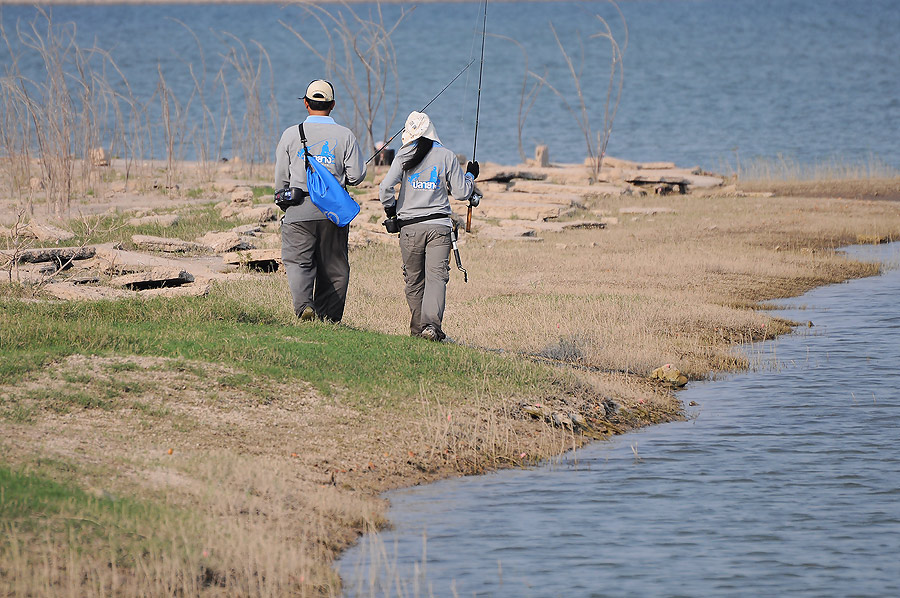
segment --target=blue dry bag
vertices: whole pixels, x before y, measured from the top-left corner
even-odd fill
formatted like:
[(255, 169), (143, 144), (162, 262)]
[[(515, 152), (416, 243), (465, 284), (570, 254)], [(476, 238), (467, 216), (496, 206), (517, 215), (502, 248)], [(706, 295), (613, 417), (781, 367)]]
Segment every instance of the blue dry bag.
[(360, 213), (360, 207), (353, 199), (332, 173), (309, 153), (302, 124), (299, 124), (299, 130), (304, 149), (306, 164), (306, 182), (310, 200), (330, 221), (340, 227), (345, 227)]

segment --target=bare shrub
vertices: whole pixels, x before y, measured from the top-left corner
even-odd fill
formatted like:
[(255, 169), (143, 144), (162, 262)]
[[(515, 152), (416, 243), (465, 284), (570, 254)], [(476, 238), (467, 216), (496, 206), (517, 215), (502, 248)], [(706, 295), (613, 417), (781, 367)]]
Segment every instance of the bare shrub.
[[(0, 81), (0, 100), (4, 115), (2, 151), (6, 158), (7, 180), (12, 192), (28, 196), (29, 210), (33, 213), (33, 200), (38, 191), (44, 191), (49, 209), (59, 214), (69, 211), (71, 199), (85, 193), (97, 179), (97, 166), (91, 158), (91, 151), (112, 139), (124, 139), (123, 133), (117, 131), (124, 123), (139, 121), (142, 108), (137, 102), (118, 92), (108, 78), (110, 71), (121, 77), (121, 72), (108, 53), (95, 47), (82, 48), (76, 42), (75, 24), (55, 25), (48, 12), (39, 8), (37, 17), (27, 27), (16, 26), (17, 45), (2, 27), (0, 33), (11, 57)], [(29, 78), (19, 68), (21, 53), (34, 53), (46, 72), (44, 78)], [(139, 138), (143, 130), (133, 135)]]
[(327, 38), (326, 49), (322, 50), (312, 43), (309, 36), (297, 30), (293, 25), (280, 21), (322, 64), (328, 77), (335, 78), (344, 88), (354, 107), (350, 127), (367, 147), (373, 148), (376, 139), (375, 124), (380, 115), (383, 119), (383, 131), (376, 136), (380, 139), (387, 139), (399, 107), (399, 76), (397, 68), (396, 53), (391, 37), (398, 26), (414, 9), (403, 9), (395, 21), (386, 23), (380, 3), (369, 9), (368, 15), (361, 14), (362, 10), (343, 3), (338, 11), (313, 4), (301, 3), (300, 7), (307, 17), (315, 22)]
[[(223, 88), (223, 97), (230, 98), (225, 68), (230, 67), (237, 76), (237, 80), (244, 99), (244, 107), (239, 123), (234, 120), (229, 101), (227, 105), (225, 119), (229, 125), (232, 137), (232, 150), (249, 165), (249, 175), (253, 175), (255, 165), (269, 162), (277, 119), (277, 106), (275, 98), (273, 69), (269, 55), (259, 42), (251, 41), (251, 45), (256, 49), (255, 56), (246, 44), (232, 34), (224, 32), (221, 37), (228, 50), (224, 56), (224, 63), (218, 79)], [(265, 72), (268, 72), (268, 97), (264, 103), (263, 90)], [(271, 120), (266, 121), (266, 114), (270, 115)]]
[(538, 78), (529, 86), (530, 77), (529, 60), (528, 53), (526, 47), (520, 42), (507, 36), (496, 34), (488, 34), (494, 37), (507, 41), (516, 45), (522, 54), (524, 63), (523, 79), (520, 94), (520, 98), (517, 116), (517, 137), (520, 159), (524, 162), (526, 158), (523, 142), (523, 132), (528, 115), (533, 107), (543, 86), (543, 83), (546, 79), (546, 74)]
[(18, 263), (23, 251), (31, 247), (30, 239), (27, 239), (23, 233), (25, 225), (25, 210), (18, 210), (16, 222), (10, 230), (7, 238), (6, 249), (5, 253), (0, 253), (0, 267), (6, 270), (8, 282), (12, 283), (19, 280), (18, 273)]
[[(570, 103), (569, 96), (548, 80), (546, 75), (531, 73), (541, 84), (545, 85), (557, 96), (578, 126), (584, 137), (593, 181), (598, 178), (620, 100), (624, 81), (624, 71), (623, 58), (628, 42), (628, 29), (624, 16), (614, 0), (609, 0), (618, 13), (622, 23), (624, 41), (620, 44), (606, 19), (598, 14), (593, 15), (599, 23), (600, 31), (591, 35), (589, 39), (606, 39), (610, 45), (609, 75), (603, 107), (602, 127), (597, 133), (596, 144), (590, 116), (592, 109), (587, 103), (584, 86), (587, 78), (585, 74), (585, 53), (583, 41), (579, 34), (580, 59), (577, 66), (570, 53), (566, 48), (552, 23), (548, 24), (565, 62), (574, 86), (577, 105)], [(594, 75), (594, 68), (588, 68), (587, 77)]]
[[(192, 84), (181, 90), (169, 84), (173, 71), (157, 64), (157, 88), (148, 98), (136, 93), (108, 51), (95, 46), (81, 47), (77, 41), (74, 23), (55, 24), (49, 12), (38, 8), (37, 18), (10, 34), (0, 26), (0, 36), (11, 58), (0, 73), (0, 171), (11, 196), (27, 201), (30, 214), (36, 199), (46, 198), (48, 209), (58, 214), (70, 211), (70, 201), (89, 194), (104, 180), (105, 167), (91, 159), (94, 148), (109, 148), (109, 154), (123, 158), (126, 189), (133, 180), (147, 180), (151, 173), (150, 157), (165, 158), (165, 187), (172, 190), (184, 176), (183, 161), (192, 153), (202, 165), (198, 170), (207, 180), (212, 179), (216, 165), (228, 150), (248, 164), (251, 177), (257, 164), (268, 163), (277, 116), (272, 67), (268, 54), (259, 42), (245, 42), (226, 32), (217, 36), (225, 48), (218, 69), (210, 69), (198, 36), (182, 23), (198, 45), (199, 64), (184, 60)], [(26, 73), (21, 66), (27, 61), (43, 64), (42, 74)], [(240, 90), (236, 96), (230, 89), (236, 82)]]

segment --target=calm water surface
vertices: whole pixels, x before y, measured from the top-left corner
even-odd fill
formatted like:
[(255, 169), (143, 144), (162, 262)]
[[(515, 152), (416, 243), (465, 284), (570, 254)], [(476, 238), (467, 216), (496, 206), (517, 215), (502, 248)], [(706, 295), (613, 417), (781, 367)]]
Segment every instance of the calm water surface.
[[(449, 481), (390, 494), (395, 531), (366, 539), (339, 563), (350, 596), (489, 596), (493, 597), (748, 596), (886, 597), (900, 595), (900, 312), (900, 269), (881, 276), (823, 288), (784, 304), (783, 316), (815, 326), (748, 351), (765, 364), (763, 370), (709, 383), (693, 383), (679, 398), (699, 403), (690, 421), (663, 425), (595, 444), (556, 465)], [(879, 248), (852, 249), (853, 253), (895, 264), (900, 256), (897, 244)]]
[[(631, 33), (625, 56), (625, 84), (609, 147), (610, 155), (639, 160), (664, 160), (722, 171), (740, 160), (781, 155), (804, 164), (840, 160), (866, 163), (872, 155), (900, 169), (900, 7), (895, 0), (627, 0), (620, 3)], [(138, 6), (54, 6), (53, 21), (75, 23), (81, 43), (109, 49), (138, 95), (152, 98), (158, 83), (157, 64), (183, 104), (193, 88), (189, 69), (203, 66), (196, 41), (179, 21), (197, 33), (213, 80), (228, 31), (253, 50), (255, 40), (266, 49), (273, 65), (278, 112), (274, 117), (272, 148), (283, 129), (300, 119), (298, 97), (310, 80), (323, 75), (321, 66), (281, 23), (290, 24), (320, 46), (324, 35), (295, 5), (164, 5)], [(594, 130), (600, 128), (608, 74), (608, 51), (599, 40), (587, 41), (599, 29), (594, 14), (605, 16), (620, 40), (624, 40), (620, 18), (607, 2), (494, 2), (489, 5), (477, 157), (501, 163), (518, 163), (517, 122), (525, 62), (520, 49), (500, 36), (515, 38), (527, 48), (529, 69), (545, 76), (572, 103), (577, 96), (550, 28), (551, 21), (578, 65), (580, 39), (585, 41), (584, 88)], [(418, 6), (394, 33), (400, 81), (399, 118), (385, 128), (393, 134), (410, 110), (419, 109), (480, 51), (481, 10), (479, 3), (435, 3)], [(535, 143), (547, 143), (553, 160), (579, 162), (586, 156), (583, 137), (559, 98), (545, 90), (531, 112), (524, 128), (524, 152), (532, 156)], [(473, 67), (428, 109), (443, 141), (457, 152), (472, 153), (478, 71)], [(0, 11), (0, 19), (10, 35), (33, 20), (35, 8), (9, 5)], [(20, 65), (27, 75), (42, 76), (39, 63), (25, 55)], [(349, 103), (338, 88), (338, 118), (349, 123)], [(384, 6), (385, 20), (391, 22), (407, 4)], [(237, 115), (241, 109), (241, 95), (235, 83), (231, 98)], [(0, 43), (0, 66), (10, 63), (5, 45)]]

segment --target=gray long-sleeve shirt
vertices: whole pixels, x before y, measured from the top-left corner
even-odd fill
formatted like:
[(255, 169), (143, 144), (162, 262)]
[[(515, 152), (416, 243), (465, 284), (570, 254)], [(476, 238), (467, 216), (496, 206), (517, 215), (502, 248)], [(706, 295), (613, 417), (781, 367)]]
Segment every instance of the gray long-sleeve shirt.
[[(417, 141), (412, 141), (399, 149), (384, 180), (380, 184), (380, 199), (385, 208), (396, 205), (398, 218), (405, 220), (437, 213), (445, 213), (449, 218), (434, 220), (433, 223), (451, 225), (450, 217), (452, 211), (448, 197), (463, 201), (468, 200), (474, 191), (474, 178), (466, 175), (453, 152), (436, 142), (420, 163), (409, 171), (404, 171), (402, 165), (415, 151)], [(401, 186), (395, 198), (394, 188), (399, 182)]]
[[(341, 181), (346, 185), (356, 185), (364, 179), (366, 174), (366, 166), (355, 135), (347, 128), (338, 124), (329, 116), (320, 116), (310, 115), (304, 122), (304, 130), (307, 140), (307, 146), (312, 157), (324, 165)], [(281, 189), (287, 186), (299, 188), (306, 190), (306, 175), (302, 144), (297, 124), (284, 131), (276, 148), (275, 167), (275, 189)], [(307, 198), (301, 205), (288, 208), (284, 215), (284, 222), (287, 223), (327, 219), (325, 215)]]

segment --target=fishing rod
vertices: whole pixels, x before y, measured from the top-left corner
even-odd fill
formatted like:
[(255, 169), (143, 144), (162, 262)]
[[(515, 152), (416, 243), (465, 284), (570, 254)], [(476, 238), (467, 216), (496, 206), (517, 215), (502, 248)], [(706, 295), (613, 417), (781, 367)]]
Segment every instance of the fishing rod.
[[(451, 81), (444, 86), (419, 112), (423, 112), (471, 66), (476, 61), (474, 57), (467, 65), (456, 74)], [(364, 163), (367, 165), (380, 153), (389, 146), (389, 145), (396, 137), (402, 133), (405, 127), (402, 127), (380, 148)]]
[[(480, 110), (480, 103), (483, 75), (484, 57), (486, 30), (486, 17), (488, 0), (484, 0), (484, 4), (482, 34), (482, 38), (480, 64), (478, 88), (477, 95), (476, 116), (473, 145), (472, 162), (476, 161), (477, 138)], [(468, 233), (471, 232), (472, 206), (470, 203), (467, 210), (466, 223), (465, 231)]]
[(462, 265), (461, 258), (458, 246), (458, 233), (459, 223), (454, 219), (451, 231), (451, 238), (452, 248), (458, 270), (462, 272), (464, 277), (464, 282), (467, 282), (467, 271)]

